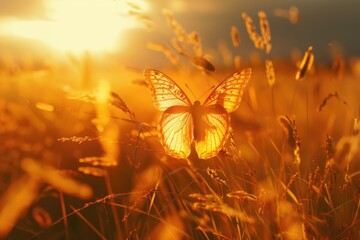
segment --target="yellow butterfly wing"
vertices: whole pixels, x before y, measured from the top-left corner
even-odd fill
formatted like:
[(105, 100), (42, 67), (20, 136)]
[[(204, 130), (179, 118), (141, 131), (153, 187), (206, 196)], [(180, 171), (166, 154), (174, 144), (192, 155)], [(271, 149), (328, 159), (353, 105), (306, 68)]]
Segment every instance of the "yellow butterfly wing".
[(175, 158), (184, 158), (188, 157), (191, 151), (191, 143), (193, 139), (193, 120), (190, 112), (191, 102), (186, 95), (177, 84), (162, 72), (152, 69), (148, 69), (144, 71), (144, 78), (151, 91), (153, 100), (155, 107), (161, 111), (164, 111), (161, 116), (158, 126), (158, 130), (161, 143), (167, 154)]
[(251, 69), (249, 68), (241, 71), (236, 72), (228, 77), (221, 83), (216, 87), (204, 102), (203, 106), (218, 105), (222, 106), (228, 113), (235, 111), (239, 107), (244, 90), (251, 77)]
[(244, 90), (251, 77), (251, 68), (236, 72), (228, 77), (214, 89), (205, 101), (203, 105), (204, 108), (204, 112), (201, 123), (205, 125), (203, 128), (204, 130), (203, 139), (197, 141), (195, 145), (199, 158), (204, 159), (210, 158), (216, 156), (218, 153), (224, 146), (229, 136), (230, 126), (230, 117), (229, 113), (234, 111), (239, 107)]
[(150, 89), (152, 95), (154, 106), (161, 111), (165, 111), (168, 108), (174, 106), (191, 106), (192, 103), (186, 95), (176, 83), (163, 73), (159, 71), (152, 69), (146, 69), (143, 74), (145, 81)]
[(205, 108), (205, 112), (202, 117), (202, 124), (204, 124), (204, 135), (202, 139), (195, 142), (195, 148), (197, 152), (200, 159), (205, 159), (210, 158), (216, 156), (223, 147), (228, 139), (230, 127), (230, 117), (228, 112), (222, 106), (218, 105), (212, 105)]
[(161, 116), (158, 127), (159, 134), (161, 142), (167, 154), (175, 158), (187, 158), (191, 151), (191, 145), (193, 138), (193, 131), (194, 127), (193, 123), (193, 119), (191, 115), (189, 107), (179, 106), (173, 106), (164, 111)]

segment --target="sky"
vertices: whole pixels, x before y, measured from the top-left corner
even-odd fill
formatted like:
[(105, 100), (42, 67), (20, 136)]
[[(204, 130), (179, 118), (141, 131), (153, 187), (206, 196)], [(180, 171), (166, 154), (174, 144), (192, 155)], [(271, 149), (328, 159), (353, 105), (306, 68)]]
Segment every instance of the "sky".
[(9, 17), (27, 19), (37, 19), (46, 18), (46, 5), (44, 0), (31, 0), (27, 1), (17, 0), (0, 0), (0, 18), (3, 19)]
[[(196, 31), (200, 34), (204, 48), (210, 52), (218, 46), (219, 42), (224, 41), (232, 51), (245, 56), (255, 50), (247, 35), (244, 22), (241, 17), (241, 12), (247, 12), (253, 19), (255, 24), (258, 24), (257, 12), (263, 9), (267, 14), (272, 35), (272, 47), (271, 58), (289, 58), (292, 50), (297, 49), (304, 52), (308, 46), (312, 45), (317, 59), (327, 61), (329, 57), (329, 46), (338, 46), (346, 57), (360, 56), (360, 16), (358, 12), (360, 8), (360, 1), (356, 0), (253, 0), (249, 1), (241, 0), (144, 0), (130, 1), (140, 6), (142, 12), (154, 22), (154, 29), (150, 31), (140, 24), (134, 24), (134, 16), (126, 15), (129, 8), (124, 0), (108, 0), (115, 2), (121, 3), (116, 14), (125, 16), (118, 19), (110, 19), (106, 26), (97, 28), (94, 24), (99, 24), (106, 15), (101, 15), (96, 11), (91, 13), (90, 18), (98, 21), (87, 26), (88, 42), (96, 40), (101, 41), (112, 38), (118, 48), (106, 49), (120, 61), (136, 67), (148, 67), (152, 64), (158, 65), (167, 60), (160, 54), (146, 48), (148, 41), (164, 44), (170, 46), (170, 40), (174, 36), (161, 11), (165, 8), (171, 10), (174, 14), (176, 20), (181, 23), (188, 32)], [(6, 31), (6, 23), (11, 20), (27, 22), (46, 21), (54, 17), (53, 2), (66, 0), (0, 0), (0, 51), (5, 51), (16, 54), (20, 52), (37, 55), (45, 54), (45, 49), (57, 48), (52, 45), (36, 40), (22, 37)], [(299, 22), (295, 25), (286, 19), (273, 15), (276, 8), (288, 9), (292, 6), (296, 6), (300, 14)], [(85, 11), (76, 6), (73, 1), (68, 0), (68, 5), (62, 10), (64, 16), (73, 12), (78, 15), (69, 25), (74, 25), (83, 19), (87, 24), (91, 20), (85, 19)], [(230, 28), (234, 24), (239, 30), (242, 43), (239, 49), (231, 49)], [(78, 33), (86, 30), (79, 30), (75, 28), (74, 33), (58, 34), (53, 33), (59, 42), (74, 41)], [(118, 39), (113, 35), (106, 36), (113, 32), (117, 33)], [(77, 45), (86, 46), (85, 40)], [(30, 24), (26, 31), (31, 31), (32, 27)], [(74, 38), (68, 39), (65, 35), (70, 35)], [(108, 1), (106, 0), (86, 0), (91, 1)]]

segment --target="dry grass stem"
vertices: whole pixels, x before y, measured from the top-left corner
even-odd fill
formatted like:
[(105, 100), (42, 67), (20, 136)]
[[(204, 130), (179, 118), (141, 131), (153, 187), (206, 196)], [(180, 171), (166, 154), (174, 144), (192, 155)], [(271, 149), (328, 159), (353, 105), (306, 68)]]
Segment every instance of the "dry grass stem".
[(233, 58), (232, 54), (230, 50), (227, 46), (225, 42), (224, 43), (223, 41), (218, 44), (218, 52), (221, 54), (223, 62), (226, 66), (229, 66), (233, 64)]
[(110, 159), (101, 156), (101, 157), (94, 156), (96, 157), (86, 157), (78, 159), (79, 163), (85, 163), (90, 164), (94, 166), (110, 167), (117, 166), (117, 161), (114, 161)]
[(189, 197), (194, 199), (197, 200), (193, 203), (192, 207), (195, 209), (199, 209), (206, 210), (214, 212), (222, 213), (231, 217), (234, 217), (239, 219), (244, 222), (251, 223), (255, 223), (255, 219), (249, 216), (245, 213), (240, 211), (241, 210), (236, 210), (232, 208), (226, 204), (222, 202), (219, 198), (212, 195), (192, 194), (190, 194)]
[(177, 64), (179, 60), (177, 55), (169, 48), (166, 46), (162, 44), (159, 44), (150, 42), (150, 43), (147, 44), (147, 47), (150, 49), (161, 52), (175, 65)]
[(318, 109), (318, 111), (322, 111), (325, 106), (327, 105), (328, 101), (332, 98), (334, 98), (341, 102), (345, 105), (348, 106), (347, 102), (341, 99), (339, 96), (337, 91), (336, 91), (332, 93), (329, 93), (323, 100), (320, 105)]
[(11, 230), (15, 225), (17, 221), (27, 210), (36, 198), (40, 188), (40, 184), (36, 179), (27, 177), (23, 177), (17, 181), (12, 184), (7, 190), (5, 194), (1, 198), (0, 203), (0, 237), (2, 238), (6, 236)]
[(85, 142), (87, 142), (99, 140), (99, 137), (93, 137), (85, 136), (83, 137), (73, 136), (71, 137), (63, 137), (58, 139), (58, 141), (64, 142), (69, 141), (76, 143), (81, 144)]
[(236, 191), (228, 193), (227, 196), (232, 198), (236, 198), (240, 200), (244, 200), (244, 199), (252, 201), (257, 201), (258, 197), (256, 195), (248, 193), (248, 192), (243, 191), (239, 190), (241, 191)]
[(44, 111), (53, 112), (55, 108), (54, 107), (53, 105), (45, 103), (38, 102), (35, 106), (39, 109)]
[(81, 183), (61, 173), (62, 172), (49, 166), (44, 166), (31, 159), (24, 159), (21, 163), (22, 169), (26, 172), (33, 178), (38, 180), (38, 181), (46, 183), (69, 195), (74, 196), (78, 198), (84, 199), (88, 199), (92, 196), (93, 192), (89, 185)]

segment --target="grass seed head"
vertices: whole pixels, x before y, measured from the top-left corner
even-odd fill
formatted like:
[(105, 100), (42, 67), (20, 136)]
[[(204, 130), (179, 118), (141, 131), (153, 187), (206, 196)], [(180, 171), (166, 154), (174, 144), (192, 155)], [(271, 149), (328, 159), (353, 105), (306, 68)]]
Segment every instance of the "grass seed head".
[(232, 42), (234, 47), (239, 47), (240, 45), (240, 41), (239, 32), (236, 26), (231, 26), (231, 34)]
[(203, 56), (203, 52), (202, 48), (201, 39), (198, 33), (194, 31), (190, 33), (188, 37), (190, 41), (190, 43), (193, 47), (193, 49), (194, 55), (199, 57)]
[(335, 150), (334, 161), (339, 168), (345, 170), (350, 162), (359, 154), (359, 144), (360, 142), (358, 136), (352, 137), (354, 136), (349, 136), (351, 137), (344, 137), (340, 139), (336, 146)]
[(207, 170), (207, 174), (213, 179), (217, 182), (223, 185), (228, 188), (229, 187), (226, 180), (223, 179), (218, 176), (218, 171), (214, 169), (210, 169), (208, 166)]
[(265, 60), (266, 74), (266, 78), (267, 76), (268, 83), (270, 86), (271, 88), (275, 83), (275, 72), (273, 64), (274, 63), (270, 60)]
[(200, 69), (207, 72), (213, 72), (215, 71), (215, 67), (214, 66), (210, 61), (203, 57), (193, 57), (192, 60), (193, 64)]
[(323, 148), (326, 154), (327, 159), (332, 159), (334, 156), (335, 150), (333, 140), (330, 135), (327, 134), (325, 140), (323, 144)]
[(32, 216), (33, 218), (40, 227), (44, 229), (44, 228), (51, 227), (49, 226), (53, 223), (53, 219), (51, 217), (51, 216), (48, 211), (47, 211), (42, 207), (41, 207), (37, 206), (39, 207), (34, 207), (31, 211)]
[(241, 69), (242, 65), (241, 63), (242, 63), (241, 57), (238, 55), (237, 54), (234, 58), (234, 65), (236, 69)]
[(295, 125), (295, 120), (291, 120), (288, 116), (284, 115), (285, 116), (280, 116), (278, 119), (278, 121), (280, 125), (283, 129), (287, 137), (289, 145), (295, 149), (296, 146), (300, 147), (300, 139), (298, 135), (296, 126)]
[(78, 167), (78, 171), (83, 173), (86, 174), (98, 177), (104, 177), (106, 175), (106, 171), (100, 168), (94, 167)]
[(313, 48), (314, 47), (310, 46), (304, 55), (297, 72), (295, 78), (295, 79), (299, 81), (303, 79), (305, 75), (312, 67), (314, 60), (314, 55), (312, 52)]
[(245, 21), (245, 25), (250, 39), (251, 39), (256, 49), (264, 49), (264, 42), (262, 38), (257, 32), (252, 19), (247, 13), (243, 12), (242, 15), (243, 20)]
[(265, 49), (267, 54), (269, 54), (271, 50), (272, 45), (271, 44), (271, 37), (270, 26), (265, 12), (263, 11), (259, 11), (258, 14), (260, 24), (260, 28), (262, 37), (263, 43), (266, 47)]
[(295, 6), (293, 6), (288, 9), (284, 9), (278, 8), (274, 10), (274, 14), (275, 16), (287, 19), (293, 24), (297, 24), (299, 21), (299, 11), (297, 7)]

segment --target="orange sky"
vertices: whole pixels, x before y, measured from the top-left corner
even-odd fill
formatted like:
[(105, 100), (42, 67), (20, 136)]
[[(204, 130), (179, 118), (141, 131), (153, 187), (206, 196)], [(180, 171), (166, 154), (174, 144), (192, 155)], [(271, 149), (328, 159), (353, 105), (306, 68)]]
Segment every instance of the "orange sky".
[[(218, 43), (224, 40), (231, 48), (230, 28), (232, 24), (239, 28), (242, 44), (239, 51), (245, 56), (254, 50), (248, 37), (240, 13), (245, 11), (256, 20), (258, 11), (263, 10), (268, 13), (273, 39), (273, 56), (289, 58), (292, 49), (306, 50), (308, 45), (313, 45), (315, 55), (320, 59), (329, 59), (329, 44), (335, 44), (340, 45), (346, 55), (360, 55), (360, 33), (353, 28), (360, 25), (360, 18), (356, 11), (360, 8), (360, 1), (350, 0), (341, 2), (333, 0), (321, 0), (309, 2), (300, 1), (276, 0), (270, 2), (265, 0), (252, 1), (236, 0), (231, 0), (224, 2), (213, 0), (201, 0), (197, 1), (183, 0), (168, 1), (162, 0), (145, 0), (129, 1), (140, 6), (139, 12), (149, 17), (154, 23), (153, 31), (146, 30), (146, 25), (127, 12), (134, 9), (123, 1), (117, 0), (33, 0), (29, 1), (11, 0), (0, 0), (0, 51), (17, 54), (27, 54), (41, 56), (54, 49), (76, 53), (81, 52), (86, 49), (96, 52), (97, 50), (110, 53), (123, 63), (138, 67), (148, 67), (152, 64), (157, 65), (167, 62), (162, 55), (146, 48), (146, 44), (150, 41), (168, 45), (173, 35), (162, 14), (162, 9), (166, 8), (173, 11), (177, 20), (190, 32), (194, 30), (199, 32), (205, 48), (209, 52), (216, 50)], [(292, 6), (298, 6), (300, 13), (300, 22), (294, 25), (285, 19), (274, 16), (273, 12), (277, 8), (287, 9)], [(38, 36), (33, 39), (27, 38), (33, 32), (46, 32), (41, 42)], [(12, 26), (13, 30), (9, 32), (9, 20), (23, 23)], [(36, 22), (49, 23), (49, 26), (35, 27)], [(99, 2), (113, 4), (113, 7), (101, 4), (96, 7)], [(90, 2), (95, 3), (92, 10)], [(87, 2), (82, 5), (75, 2)], [(57, 26), (52, 20), (57, 19)], [(58, 4), (67, 1), (65, 5)], [(59, 8), (54, 11), (54, 6)]]

